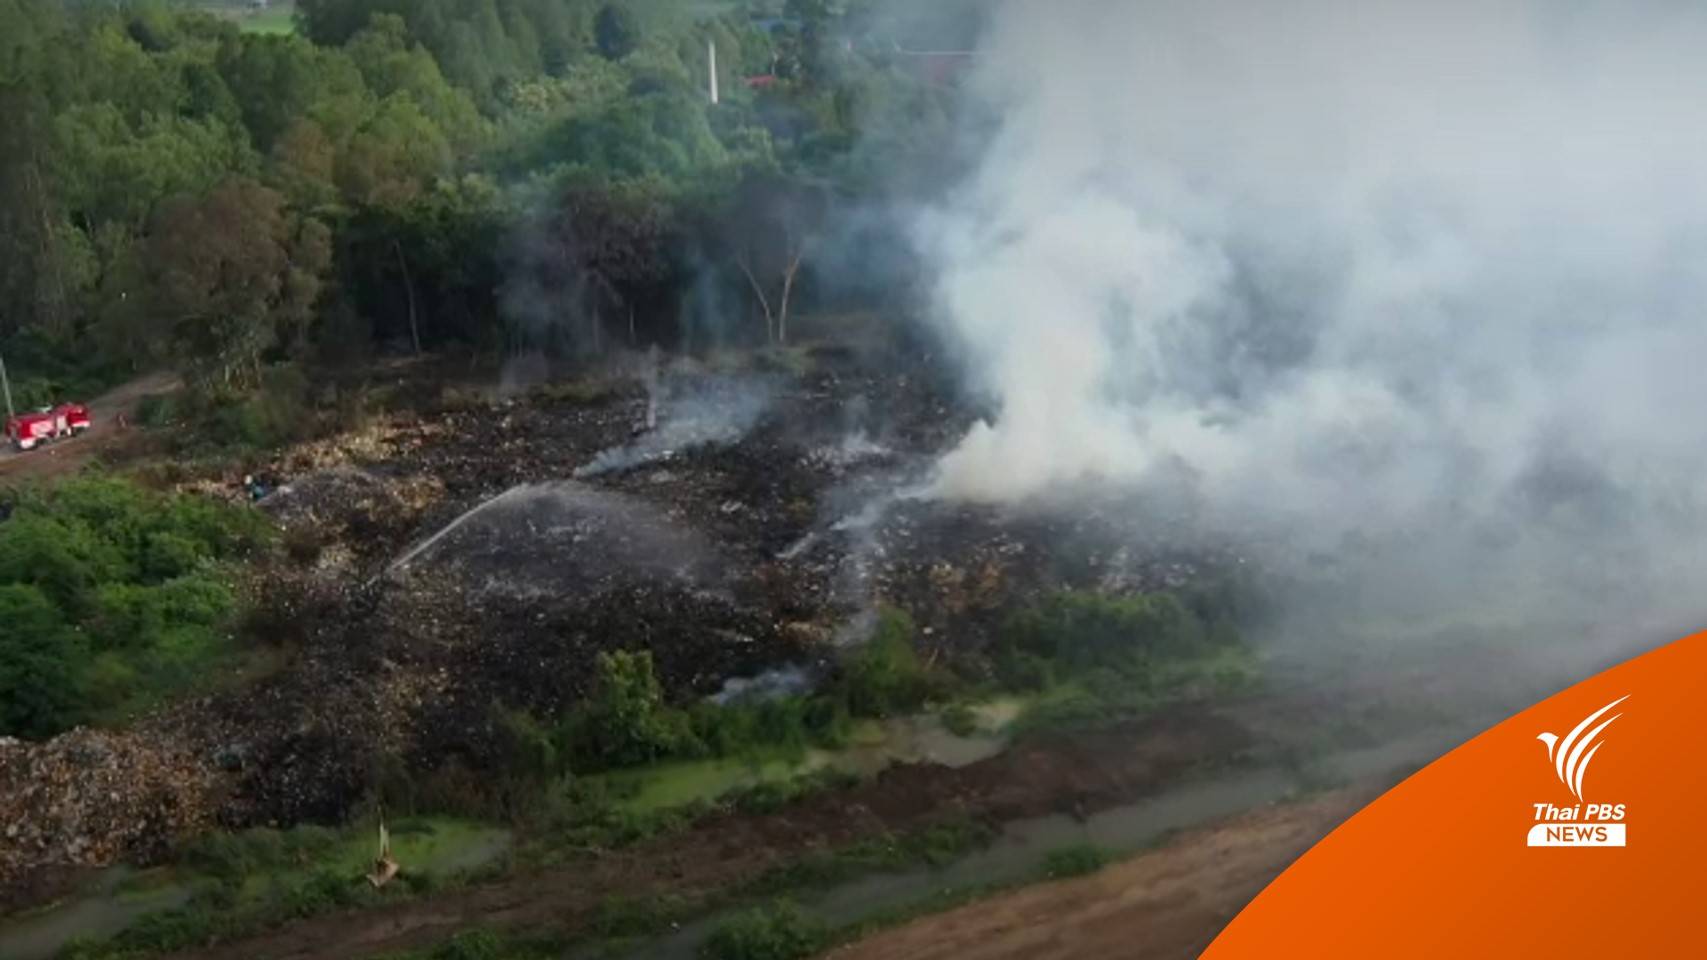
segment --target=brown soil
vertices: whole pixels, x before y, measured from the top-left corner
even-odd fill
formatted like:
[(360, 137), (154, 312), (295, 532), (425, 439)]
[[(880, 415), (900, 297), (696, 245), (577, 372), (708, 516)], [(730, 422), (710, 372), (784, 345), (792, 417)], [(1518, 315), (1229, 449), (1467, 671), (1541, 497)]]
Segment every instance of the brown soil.
[(1198, 956), (1233, 916), (1290, 863), (1369, 800), (1373, 791), (1358, 787), (1331, 793), (1306, 802), (1272, 807), (1186, 834), (1167, 846), (1085, 877), (1031, 887), (916, 921), (831, 952), (825, 960), (1091, 960), (1095, 958), (1142, 960)]
[(80, 436), (58, 442), (27, 452), (17, 452), (8, 443), (0, 448), (0, 479), (29, 479), (59, 476), (78, 471), (98, 456), (111, 455), (131, 445), (145, 442), (145, 434), (133, 427), (137, 408), (145, 397), (171, 392), (182, 385), (173, 374), (154, 373), (130, 381), (89, 402), (91, 421), (90, 429)]
[(926, 765), (897, 767), (854, 789), (817, 796), (771, 816), (715, 815), (686, 832), (480, 886), (354, 913), (314, 918), (258, 937), (187, 954), (205, 960), (283, 960), (287, 958), (358, 958), (431, 944), (467, 927), (571, 934), (585, 926), (597, 906), (608, 897), (676, 897), (688, 902), (707, 902), (807, 853), (836, 848), (883, 833), (911, 831), (952, 816), (995, 822), (1065, 811), (1092, 812), (1156, 792), (1207, 758), (1225, 756), (1248, 741), (1242, 727), (1199, 708), (1183, 708), (1145, 722), (1072, 739), (1037, 740), (961, 770)]

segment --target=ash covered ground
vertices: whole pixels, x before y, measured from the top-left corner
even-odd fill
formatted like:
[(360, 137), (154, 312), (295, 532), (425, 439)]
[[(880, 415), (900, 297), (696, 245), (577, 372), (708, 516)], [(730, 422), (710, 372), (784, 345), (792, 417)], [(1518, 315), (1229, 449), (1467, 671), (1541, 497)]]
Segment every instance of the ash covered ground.
[(681, 362), (596, 386), (548, 387), (511, 399), (462, 398), (286, 453), (274, 467), (284, 486), (260, 504), (284, 527), (288, 556), (259, 575), (255, 631), (278, 645), (285, 663), (267, 675), (141, 719), (122, 735), (82, 731), (42, 745), (0, 745), (0, 799), (10, 825), (1, 870), (11, 884), (45, 866), (147, 858), (194, 829), (338, 820), (364, 798), (381, 763), (403, 763), (416, 773), (454, 767), (479, 774), (497, 750), (494, 705), (556, 713), (585, 693), (599, 650), (651, 650), (667, 694), (678, 701), (715, 694), (729, 681), (787, 668), (822, 676), (882, 603), (906, 609), (921, 627), (921, 655), (972, 672), (1007, 614), (1043, 591), (1069, 586), (1118, 592), (1179, 586), (1238, 561), (1142, 504), (1077, 502), (1070, 512), (945, 504), (915, 496), (935, 457), (964, 433), (973, 415), (928, 368), (828, 347), (809, 353), (805, 371), (725, 373)]

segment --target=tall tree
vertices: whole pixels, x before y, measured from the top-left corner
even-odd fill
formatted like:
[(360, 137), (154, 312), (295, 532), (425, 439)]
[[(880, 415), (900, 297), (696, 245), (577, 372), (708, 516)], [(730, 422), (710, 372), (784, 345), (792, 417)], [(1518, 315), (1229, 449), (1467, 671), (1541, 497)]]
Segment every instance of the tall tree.
[(152, 281), (152, 306), (165, 324), (191, 376), (203, 382), (248, 383), (258, 378), (261, 356), (271, 347), (299, 336), (310, 318), (330, 256), (330, 238), (323, 224), (287, 213), (283, 196), (250, 180), (232, 179), (201, 196), (183, 195), (166, 202), (155, 216), (143, 255)]
[(607, 3), (600, 10), (596, 18), (594, 30), (595, 41), (601, 54), (609, 60), (619, 60), (633, 52), (640, 44), (640, 28), (634, 13), (626, 6), (615, 3)]
[[(669, 185), (655, 177), (609, 181), (581, 175), (562, 184), (550, 209), (514, 238), (515, 251), (504, 293), (512, 318), (530, 326), (517, 333), (548, 345), (553, 336), (563, 334), (577, 348), (601, 353), (610, 339), (610, 326), (630, 332), (629, 311), (657, 298), (660, 289), (674, 286), (674, 250), (678, 233)], [(565, 331), (560, 324), (565, 317), (577, 323)]]

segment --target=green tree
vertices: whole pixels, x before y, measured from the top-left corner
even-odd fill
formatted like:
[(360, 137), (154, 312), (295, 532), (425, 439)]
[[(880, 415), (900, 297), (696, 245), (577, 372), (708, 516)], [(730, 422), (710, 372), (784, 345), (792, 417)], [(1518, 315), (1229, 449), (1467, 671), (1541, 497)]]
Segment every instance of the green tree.
[(355, 134), (339, 158), (337, 176), (342, 193), (350, 203), (399, 209), (414, 200), (435, 177), (447, 171), (453, 154), (443, 133), (408, 94), (401, 92), (386, 98), (377, 110)]
[(915, 708), (922, 702), (927, 691), (927, 678), (913, 645), (916, 633), (915, 624), (905, 612), (891, 608), (886, 608), (880, 612), (872, 637), (843, 661), (843, 683), (850, 711), (857, 716), (886, 716)]
[[(361, 210), (342, 225), (339, 287), (350, 305), (373, 326), (373, 332), (381, 341), (419, 338), (428, 346), (450, 342), (494, 346), (497, 293), (504, 279), (497, 257), (509, 212), (499, 187), (487, 178), (471, 175), (457, 180), (439, 180), (407, 206), (397, 209), (371, 207)], [(334, 340), (342, 340), (342, 332), (328, 331)]]
[(115, 221), (139, 230), (159, 202), (174, 194), (204, 190), (233, 172), (251, 172), (257, 163), (245, 136), (216, 119), (201, 121), (174, 116), (150, 115), (134, 130), (111, 104), (99, 104), (69, 109), (56, 119), (56, 155), (79, 158), (60, 175), (61, 200), (79, 221), (97, 223)]
[(192, 376), (204, 382), (251, 382), (259, 376), (260, 357), (268, 349), (307, 327), (331, 253), (329, 235), (322, 224), (288, 213), (282, 195), (247, 179), (232, 179), (201, 196), (182, 195), (164, 204), (154, 221), (142, 255), (151, 275), (153, 304)]
[(0, 83), (0, 114), (7, 122), (0, 122), (0, 338), (16, 334), (32, 316), (41, 290), (53, 287), (51, 223), (57, 211), (46, 182), (50, 158), (44, 155), (48, 127), (49, 105), (39, 92)]
[(320, 124), (306, 117), (296, 117), (274, 144), (272, 155), (274, 180), (294, 203), (312, 209), (334, 203), (338, 198), (336, 180), (337, 148)]
[(607, 3), (600, 10), (595, 21), (594, 34), (597, 48), (605, 58), (612, 60), (622, 59), (636, 50), (640, 43), (640, 28), (634, 14), (628, 7), (615, 3)]
[(572, 742), (583, 757), (599, 767), (622, 767), (648, 763), (680, 750), (688, 736), (686, 717), (666, 707), (649, 652), (615, 651), (598, 654), (593, 692), (572, 720)]
[(436, 60), (421, 46), (410, 43), (407, 28), (402, 17), (387, 14), (375, 16), (370, 25), (351, 38), (344, 50), (361, 73), (369, 90), (382, 99), (405, 93), (444, 135), (448, 142), (460, 150), (476, 145), (482, 137), (483, 123), (473, 101), (466, 92), (454, 88), (445, 79)]
[(218, 66), (237, 103), (257, 149), (267, 153), (298, 117), (311, 117), (336, 141), (347, 135), (361, 116), (371, 109), (372, 98), (355, 63), (343, 51), (318, 49), (298, 36), (244, 34), (237, 43), (224, 45), (219, 51)]
[[(607, 180), (579, 172), (563, 179), (551, 206), (522, 236), (503, 291), (522, 337), (527, 330), (561, 331), (564, 316), (579, 322), (571, 330), (571, 341), (578, 349), (601, 353), (610, 338), (613, 323), (631, 339), (637, 336), (638, 312), (644, 304), (656, 304), (665, 292), (677, 287), (675, 251), (679, 235), (669, 184), (658, 176)], [(552, 344), (533, 342), (528, 345), (543, 348)], [(665, 312), (674, 317), (674, 304)]]

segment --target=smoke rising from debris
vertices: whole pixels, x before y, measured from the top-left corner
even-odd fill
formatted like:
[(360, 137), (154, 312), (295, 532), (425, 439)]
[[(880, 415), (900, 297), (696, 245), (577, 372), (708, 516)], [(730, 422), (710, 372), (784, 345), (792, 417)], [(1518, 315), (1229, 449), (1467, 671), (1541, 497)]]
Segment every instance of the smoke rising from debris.
[(1003, 117), (975, 174), (918, 224), (918, 244), (939, 272), (934, 305), (997, 411), (939, 463), (937, 496), (995, 501), (1040, 497), (1088, 483), (1125, 486), (1183, 479), (1215, 524), (1264, 524), (1303, 553), (1384, 537), (1407, 543), (1416, 582), (1477, 580), (1485, 557), (1558, 585), (1585, 568), (1619, 567), (1663, 593), (1707, 581), (1699, 535), (1707, 443), (1707, 380), (1695, 373), (1707, 348), (1707, 119), (1696, 100), (1707, 79), (1707, 8), (1668, 2), (1331, 2), (1009, 2), (1000, 8), (984, 41), (973, 92)]

